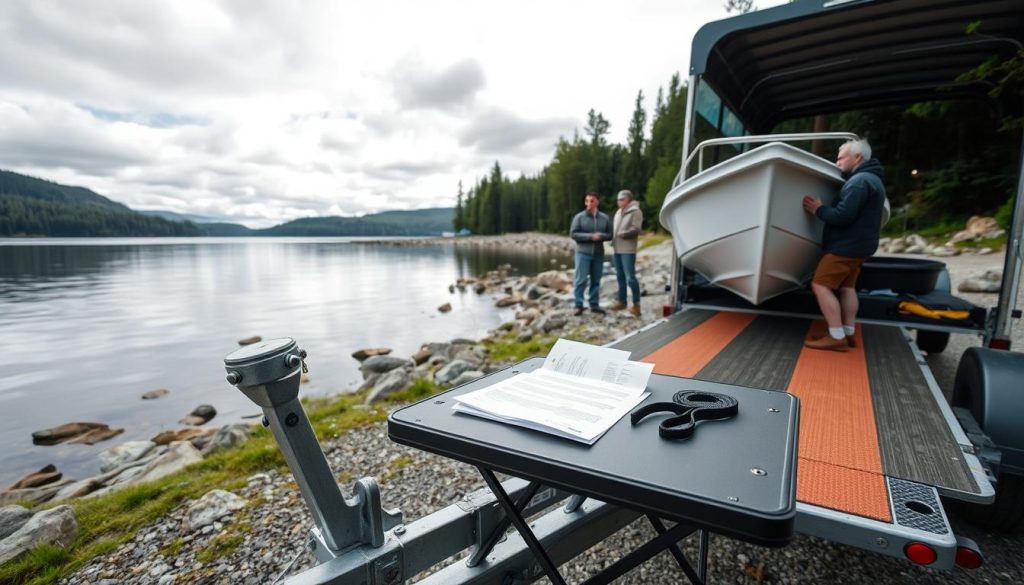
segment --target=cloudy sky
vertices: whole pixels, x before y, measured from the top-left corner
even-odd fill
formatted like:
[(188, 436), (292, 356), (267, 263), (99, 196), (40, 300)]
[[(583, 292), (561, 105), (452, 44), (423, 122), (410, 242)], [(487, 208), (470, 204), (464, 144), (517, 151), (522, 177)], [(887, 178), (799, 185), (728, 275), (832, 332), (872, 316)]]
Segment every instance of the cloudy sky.
[(623, 142), (637, 90), (643, 89), (650, 109), (657, 89), (675, 72), (686, 73), (692, 36), (703, 23), (725, 17), (722, 0), (518, 1), (271, 1), (5, 0), (0, 15), (0, 168), (89, 188), (137, 209), (162, 209), (213, 216), (260, 227), (306, 216), (359, 215), (376, 211), (454, 205), (458, 181), (471, 185), (497, 159), (511, 176), (536, 173), (550, 160), (556, 140), (582, 127), (589, 108), (600, 110), (611, 123), (612, 140)]

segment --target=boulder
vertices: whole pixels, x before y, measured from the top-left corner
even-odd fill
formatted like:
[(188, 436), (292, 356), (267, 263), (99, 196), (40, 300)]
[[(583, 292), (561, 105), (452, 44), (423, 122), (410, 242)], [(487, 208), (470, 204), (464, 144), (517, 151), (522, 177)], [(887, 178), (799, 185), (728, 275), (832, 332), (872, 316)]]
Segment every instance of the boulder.
[(48, 464), (36, 472), (31, 473), (23, 477), (8, 488), (10, 490), (15, 490), (39, 487), (59, 481), (62, 475), (53, 464)]
[[(96, 431), (104, 431), (111, 432), (109, 426), (101, 423), (83, 422), (72, 422), (55, 427), (38, 431), (32, 433), (33, 443), (37, 445), (52, 445), (69, 442), (73, 441)], [(123, 431), (123, 428), (115, 431), (115, 435)]]
[(959, 284), (957, 290), (961, 292), (1000, 292), (1002, 281), (1002, 274), (1001, 270), (996, 269), (989, 270), (984, 273), (969, 277)]
[(202, 454), (188, 441), (178, 441), (171, 444), (166, 452), (152, 460), (128, 481), (118, 485), (135, 484), (155, 480), (177, 472), (192, 464), (202, 461)]
[(485, 376), (484, 372), (476, 370), (470, 370), (462, 373), (451, 382), (452, 386), (459, 386), (476, 380)]
[(438, 307), (437, 310), (442, 313), (446, 313), (451, 311), (452, 307), (451, 303), (446, 302)]
[(413, 381), (410, 376), (409, 371), (404, 368), (397, 368), (382, 375), (366, 400), (367, 404), (375, 401), (384, 399), (393, 394), (406, 388), (411, 385)]
[(921, 236), (917, 234), (910, 234), (905, 237), (904, 240), (908, 246), (918, 246), (923, 250), (928, 244), (927, 240)]
[(484, 360), (482, 356), (471, 348), (466, 348), (457, 352), (453, 358), (453, 361), (464, 361), (476, 367), (482, 364)]
[(78, 524), (72, 508), (66, 505), (62, 505), (36, 514), (31, 518), (15, 532), (0, 542), (0, 565), (43, 544), (62, 546), (69, 544), (78, 534)]
[(4, 539), (18, 530), (34, 515), (28, 509), (18, 505), (9, 505), (0, 507), (0, 540)]
[(529, 341), (534, 338), (534, 334), (529, 330), (525, 330), (516, 337), (516, 341), (520, 343), (524, 343)]
[(440, 384), (449, 384), (465, 371), (469, 371), (474, 369), (474, 365), (468, 362), (461, 360), (453, 360), (438, 371), (435, 375), (435, 381)]
[(107, 472), (144, 457), (154, 449), (157, 444), (153, 441), (130, 441), (106, 450), (99, 454), (101, 472)]
[(527, 324), (531, 323), (542, 316), (541, 312), (535, 308), (528, 308), (518, 312), (515, 316), (517, 320), (521, 320), (526, 322)]
[(162, 388), (150, 391), (143, 394), (141, 398), (145, 400), (149, 400), (156, 399), (169, 394), (169, 390), (165, 388)]
[(364, 372), (365, 379), (363, 383), (357, 388), (357, 392), (361, 392), (365, 391), (370, 390), (374, 387), (376, 383), (384, 374), (378, 373), (373, 373), (365, 374)]
[(454, 346), (457, 345), (476, 345), (477, 342), (474, 340), (466, 338), (453, 338), (450, 343)]
[(411, 359), (388, 356), (374, 356), (367, 359), (361, 364), (360, 369), (365, 379), (371, 373), (384, 373), (403, 366), (412, 365)]
[(536, 300), (542, 297), (548, 291), (543, 287), (535, 283), (530, 283), (526, 288), (524, 292), (524, 296), (529, 300)]
[(559, 311), (558, 311), (545, 314), (537, 323), (535, 328), (546, 333), (562, 328), (568, 323), (568, 317), (566, 313)]
[(241, 346), (245, 346), (257, 343), (263, 340), (262, 339), (261, 336), (256, 335), (248, 337), (238, 340), (238, 344)]
[(187, 416), (179, 420), (179, 423), (189, 425), (198, 426), (204, 424), (216, 416), (216, 410), (212, 405), (202, 404), (197, 407)]
[(960, 255), (960, 251), (956, 248), (948, 246), (936, 246), (929, 251), (930, 255), (937, 257), (948, 257)]
[(202, 455), (206, 456), (221, 450), (231, 448), (243, 444), (248, 440), (251, 429), (250, 425), (240, 423), (226, 425), (218, 429), (216, 433), (212, 435), (201, 450)]
[(560, 291), (566, 289), (572, 285), (572, 280), (561, 271), (556, 270), (542, 272), (535, 277), (536, 283), (547, 288)]
[(207, 493), (188, 507), (185, 519), (183, 521), (183, 528), (185, 532), (190, 532), (211, 524), (224, 517), (247, 506), (245, 500), (235, 494), (222, 490), (216, 489)]
[(164, 431), (155, 436), (151, 440), (157, 445), (167, 445), (173, 442), (182, 441), (190, 441), (196, 438), (216, 432), (216, 429), (196, 428), (187, 428), (170, 431)]
[(430, 367), (437, 367), (445, 364), (450, 361), (445, 355), (441, 354), (437, 354), (431, 356), (427, 363)]
[(906, 243), (900, 239), (895, 239), (889, 243), (886, 251), (889, 253), (901, 253), (905, 251), (907, 247)]
[(904, 253), (909, 254), (921, 254), (925, 253), (925, 247), (920, 245), (910, 244), (904, 251)]
[(486, 285), (478, 282), (474, 285), (473, 290), (478, 294), (482, 294), (487, 291), (486, 290)]
[(495, 306), (499, 308), (504, 308), (516, 305), (520, 303), (521, 299), (515, 296), (506, 296), (496, 301)]
[(420, 365), (426, 362), (431, 356), (431, 352), (425, 348), (421, 348), (420, 350), (413, 354), (411, 358), (414, 364)]
[(354, 358), (361, 362), (370, 357), (381, 355), (387, 355), (392, 352), (392, 348), (381, 347), (379, 348), (367, 348), (358, 350), (350, 355)]
[(69, 479), (61, 479), (59, 481), (38, 487), (13, 490), (7, 490), (0, 493), (0, 506), (15, 504), (19, 502), (42, 503), (48, 501), (65, 486), (73, 482)]

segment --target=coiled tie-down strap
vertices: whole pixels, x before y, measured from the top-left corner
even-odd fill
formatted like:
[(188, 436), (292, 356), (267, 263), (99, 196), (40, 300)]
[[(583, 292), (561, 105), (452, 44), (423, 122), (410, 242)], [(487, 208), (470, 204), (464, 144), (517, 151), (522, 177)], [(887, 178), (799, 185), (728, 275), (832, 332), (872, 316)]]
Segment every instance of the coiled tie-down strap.
[(665, 412), (669, 412), (675, 415), (662, 421), (659, 426), (659, 435), (665, 439), (686, 439), (693, 435), (698, 420), (724, 420), (734, 417), (738, 411), (738, 402), (735, 398), (723, 394), (699, 391), (681, 391), (674, 394), (672, 402), (656, 402), (641, 407), (631, 412), (631, 425), (635, 426), (648, 415)]

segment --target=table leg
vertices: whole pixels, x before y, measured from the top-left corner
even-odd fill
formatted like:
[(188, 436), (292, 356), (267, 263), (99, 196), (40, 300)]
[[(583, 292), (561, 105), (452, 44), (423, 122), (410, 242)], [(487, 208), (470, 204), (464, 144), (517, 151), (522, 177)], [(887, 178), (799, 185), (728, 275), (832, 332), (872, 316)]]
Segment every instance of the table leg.
[[(676, 526), (661, 533), (656, 537), (625, 556), (589, 579), (585, 581), (583, 585), (606, 585), (667, 548), (673, 550), (675, 543), (692, 533), (694, 529), (684, 524), (677, 524)], [(688, 567), (684, 557), (682, 562)]]
[[(475, 567), (487, 556), (502, 537), (511, 524), (511, 519), (507, 514), (493, 529), (486, 539), (478, 549), (474, 551), (465, 564), (469, 567)], [(516, 509), (520, 514), (540, 488), (541, 484), (537, 482), (531, 482), (515, 504)]]
[(710, 546), (709, 543), (709, 531), (702, 529), (699, 532), (699, 538), (698, 567), (697, 572), (699, 577), (703, 582), (707, 577), (707, 558)]
[(523, 539), (534, 554), (538, 562), (553, 585), (566, 585), (564, 580), (542, 546), (533, 533), (511, 499), (502, 487), (492, 471), (483, 467), (478, 467), (488, 486)]
[[(703, 585), (707, 577), (701, 574), (699, 569), (693, 572), (693, 567), (679, 548), (675, 543), (693, 533), (694, 529), (690, 528), (688, 533), (668, 547), (674, 557), (680, 568), (693, 585)], [(654, 529), (659, 535), (665, 534), (669, 531), (662, 522), (663, 521), (654, 516), (647, 514), (647, 518)], [(700, 548), (696, 553), (700, 556), (697, 560), (697, 567), (707, 567), (708, 548)], [(701, 533), (705, 533), (708, 531), (696, 531)]]

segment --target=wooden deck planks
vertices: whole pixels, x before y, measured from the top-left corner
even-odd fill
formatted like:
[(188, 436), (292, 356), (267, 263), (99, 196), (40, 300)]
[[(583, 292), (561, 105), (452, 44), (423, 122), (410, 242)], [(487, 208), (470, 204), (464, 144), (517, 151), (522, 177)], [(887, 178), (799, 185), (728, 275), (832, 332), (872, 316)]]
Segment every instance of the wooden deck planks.
[(805, 335), (811, 322), (807, 320), (781, 317), (761, 316), (747, 327), (721, 352), (693, 377), (698, 379), (772, 390), (785, 391), (794, 370), (803, 345)]
[(715, 315), (716, 311), (700, 310), (686, 310), (674, 314), (664, 322), (650, 329), (627, 338), (612, 346), (616, 349), (631, 351), (631, 360), (638, 360), (650, 354), (698, 326)]
[(893, 477), (970, 493), (978, 493), (979, 489), (945, 420), (937, 405), (922, 371), (901, 331), (897, 328), (877, 326), (863, 326), (863, 333), (868, 372), (876, 415), (877, 429), (885, 474)]

